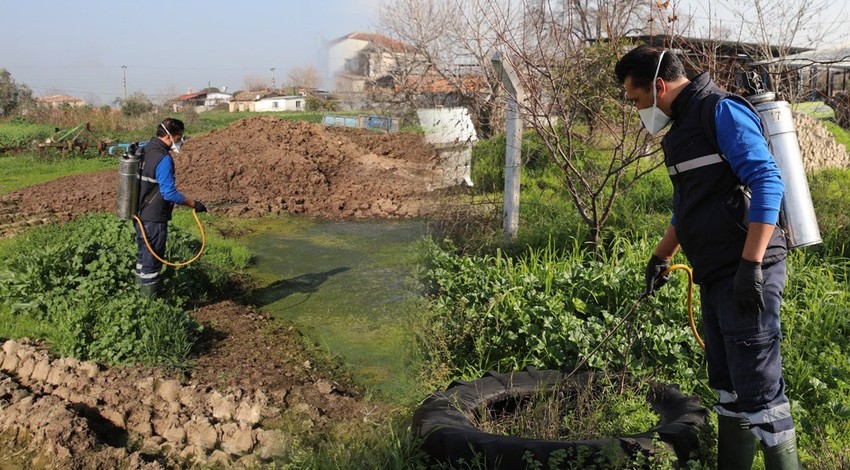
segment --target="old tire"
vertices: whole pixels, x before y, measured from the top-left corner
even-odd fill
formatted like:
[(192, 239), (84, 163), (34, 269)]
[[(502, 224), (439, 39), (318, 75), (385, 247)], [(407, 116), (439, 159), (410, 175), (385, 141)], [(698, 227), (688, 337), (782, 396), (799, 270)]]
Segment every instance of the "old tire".
[(699, 402), (698, 398), (685, 396), (675, 385), (654, 385), (648, 400), (654, 410), (661, 415), (660, 424), (642, 433), (625, 436), (583, 441), (537, 440), (485, 433), (478, 429), (470, 419), (476, 410), (532, 395), (555, 391), (560, 387), (579, 387), (590, 379), (588, 374), (575, 375), (564, 382), (565, 374), (558, 371), (529, 368), (522, 371), (504, 374), (492, 372), (474, 381), (454, 381), (445, 391), (428, 397), (413, 415), (414, 434), (422, 440), (422, 449), (436, 461), (454, 466), (461, 462), (483, 461), (487, 468), (521, 469), (526, 467), (525, 456), (530, 453), (537, 461), (547, 463), (552, 452), (562, 449), (568, 450), (567, 455), (583, 454), (584, 458), (601, 456), (604, 448), (609, 456), (612, 449), (621, 451), (621, 455), (628, 456), (652, 452), (655, 439), (664, 442), (674, 451), (680, 467), (699, 446), (698, 429), (706, 423), (708, 412)]

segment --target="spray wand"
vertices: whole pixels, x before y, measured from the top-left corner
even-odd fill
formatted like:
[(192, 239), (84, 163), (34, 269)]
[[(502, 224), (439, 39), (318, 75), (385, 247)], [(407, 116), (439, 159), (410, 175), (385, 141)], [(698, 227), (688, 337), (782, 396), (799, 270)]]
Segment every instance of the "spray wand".
[[(565, 380), (573, 376), (587, 361), (591, 357), (608, 341), (611, 337), (637, 310), (644, 300), (650, 296), (651, 292), (648, 290), (642, 293), (633, 303), (627, 312), (623, 315), (618, 323), (613, 327), (593, 350), (579, 361), (571, 372), (566, 376)], [(675, 270), (684, 269), (688, 276), (689, 281), (688, 296), (688, 307), (689, 323), (695, 338), (702, 349), (704, 349), (705, 345), (698, 332), (695, 323), (693, 312), (693, 274), (691, 268), (683, 264), (676, 264), (667, 268), (660, 276), (665, 276)]]

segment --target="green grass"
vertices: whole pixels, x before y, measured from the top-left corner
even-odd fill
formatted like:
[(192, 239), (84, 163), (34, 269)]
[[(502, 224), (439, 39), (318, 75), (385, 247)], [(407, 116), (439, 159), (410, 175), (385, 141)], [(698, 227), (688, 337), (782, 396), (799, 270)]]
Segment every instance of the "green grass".
[(844, 145), (846, 149), (850, 152), (850, 130), (844, 129), (837, 125), (834, 121), (825, 119), (821, 121), (824, 125), (833, 135), (837, 143)]
[(38, 124), (26, 122), (21, 122), (9, 121), (7, 122), (0, 122), (0, 149), (5, 148), (10, 148), (21, 147), (30, 145), (34, 141), (42, 141), (54, 134), (54, 126), (47, 124)]
[(0, 194), (6, 193), (53, 180), (64, 176), (94, 172), (107, 169), (117, 168), (117, 161), (114, 157), (102, 158), (69, 157), (64, 159), (60, 157), (50, 156), (45, 158), (39, 157), (36, 152), (24, 152), (0, 157)]
[(834, 110), (823, 102), (821, 101), (812, 101), (810, 102), (792, 103), (792, 110), (805, 113), (819, 119), (824, 119), (834, 117)]

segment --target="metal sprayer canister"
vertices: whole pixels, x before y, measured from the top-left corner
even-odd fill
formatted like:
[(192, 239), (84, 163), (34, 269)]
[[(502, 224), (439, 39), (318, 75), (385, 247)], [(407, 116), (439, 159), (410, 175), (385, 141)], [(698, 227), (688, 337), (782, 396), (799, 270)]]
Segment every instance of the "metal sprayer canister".
[(751, 97), (747, 97), (759, 112), (770, 137), (770, 148), (780, 169), (785, 191), (782, 203), (784, 218), (783, 229), (785, 230), (789, 248), (798, 248), (823, 242), (822, 241), (807, 181), (790, 105), (785, 101), (773, 101), (774, 93), (764, 93)]
[(117, 200), (116, 214), (120, 219), (127, 220), (131, 219), (136, 213), (138, 207), (139, 189), (139, 170), (141, 162), (140, 157), (133, 152), (127, 152), (120, 158), (119, 165)]

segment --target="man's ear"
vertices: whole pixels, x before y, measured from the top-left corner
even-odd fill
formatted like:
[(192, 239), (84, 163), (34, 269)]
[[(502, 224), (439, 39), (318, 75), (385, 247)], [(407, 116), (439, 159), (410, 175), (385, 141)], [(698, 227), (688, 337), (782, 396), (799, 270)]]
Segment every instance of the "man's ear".
[(662, 97), (667, 91), (667, 84), (665, 80), (660, 77), (657, 77), (653, 86), (657, 87), (656, 88), (656, 96), (658, 97)]

